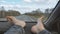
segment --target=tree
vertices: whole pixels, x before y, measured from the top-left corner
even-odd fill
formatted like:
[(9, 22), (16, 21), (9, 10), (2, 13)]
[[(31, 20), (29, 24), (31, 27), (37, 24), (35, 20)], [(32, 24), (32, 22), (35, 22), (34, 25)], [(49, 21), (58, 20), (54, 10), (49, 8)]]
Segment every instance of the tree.
[(43, 15), (44, 15), (42, 11), (40, 9), (36, 9), (36, 10), (31, 11), (33, 12), (25, 13), (25, 15), (26, 15), (38, 17), (39, 15), (39, 17)]
[(8, 16), (19, 16), (20, 14), (20, 12), (12, 10), (6, 11), (1, 10), (0, 13), (0, 18), (2, 18)]
[(49, 16), (53, 9), (54, 8), (49, 9), (48, 7), (46, 10), (45, 8), (45, 16)]
[(46, 10), (45, 8), (45, 13), (51, 13), (53, 9), (51, 8), (52, 9), (47, 8)]
[(11, 14), (10, 15), (16, 16), (20, 15), (20, 12), (19, 12), (15, 10), (9, 10), (7, 11)]

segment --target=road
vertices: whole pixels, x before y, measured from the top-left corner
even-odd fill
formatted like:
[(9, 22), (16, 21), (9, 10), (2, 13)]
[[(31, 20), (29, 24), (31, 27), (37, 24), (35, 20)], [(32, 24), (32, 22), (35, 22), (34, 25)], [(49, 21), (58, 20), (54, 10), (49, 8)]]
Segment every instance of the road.
[[(11, 27), (12, 24), (9, 22), (0, 22), (0, 33), (3, 32), (4, 32)], [(33, 22), (31, 21), (36, 21), (36, 18), (29, 16), (25, 15), (21, 15), (19, 16), (15, 16), (17, 19), (26, 21)], [(0, 21), (7, 21), (7, 19), (5, 18), (0, 18)], [(30, 23), (30, 25), (31, 25), (31, 24)]]
[[(32, 22), (30, 21), (36, 21), (37, 19), (33, 17), (25, 15), (21, 15), (19, 16), (15, 16), (16, 18), (20, 20)], [(0, 21), (6, 21), (8, 19), (4, 18), (0, 18)]]

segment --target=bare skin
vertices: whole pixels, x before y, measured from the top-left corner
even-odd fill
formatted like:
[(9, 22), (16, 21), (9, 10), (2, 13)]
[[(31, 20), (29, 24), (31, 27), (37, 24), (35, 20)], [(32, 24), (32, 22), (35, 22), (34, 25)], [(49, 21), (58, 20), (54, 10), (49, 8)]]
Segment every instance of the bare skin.
[[(45, 30), (44, 25), (42, 23), (42, 19), (43, 17), (39, 18), (38, 17), (37, 24), (33, 26), (32, 26), (31, 30), (33, 33), (37, 33), (43, 30)], [(12, 16), (8, 16), (6, 17), (8, 21), (15, 24), (16, 25), (22, 26), (24, 28), (26, 25), (25, 21), (19, 20)]]
[(6, 17), (8, 21), (15, 24), (16, 25), (18, 25), (24, 28), (26, 25), (25, 21), (19, 20), (12, 16), (8, 16)]
[(33, 33), (37, 33), (43, 30), (45, 30), (44, 26), (42, 22), (42, 18), (45, 17), (43, 16), (40, 18), (38, 18), (37, 23), (36, 25), (32, 26), (31, 30)]

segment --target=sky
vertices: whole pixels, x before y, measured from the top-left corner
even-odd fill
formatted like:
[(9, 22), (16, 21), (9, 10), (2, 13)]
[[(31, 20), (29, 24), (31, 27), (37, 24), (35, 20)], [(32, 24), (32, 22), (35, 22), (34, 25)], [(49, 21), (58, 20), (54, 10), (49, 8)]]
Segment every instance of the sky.
[(0, 0), (0, 10), (2, 6), (6, 9), (4, 10), (16, 10), (20, 12), (22, 14), (28, 12), (30, 12), (39, 8), (42, 12), (43, 11), (48, 8), (54, 8), (58, 1), (59, 0)]

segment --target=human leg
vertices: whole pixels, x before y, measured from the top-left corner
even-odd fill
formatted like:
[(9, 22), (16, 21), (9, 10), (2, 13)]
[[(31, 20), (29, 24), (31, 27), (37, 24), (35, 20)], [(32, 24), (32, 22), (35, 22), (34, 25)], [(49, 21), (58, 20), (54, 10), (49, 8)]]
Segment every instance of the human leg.
[(26, 24), (24, 21), (18, 20), (14, 17), (12, 16), (8, 16), (7, 18), (9, 22), (14, 23), (14, 25), (8, 30), (3, 34), (25, 34), (25, 32), (23, 28), (27, 25)]

